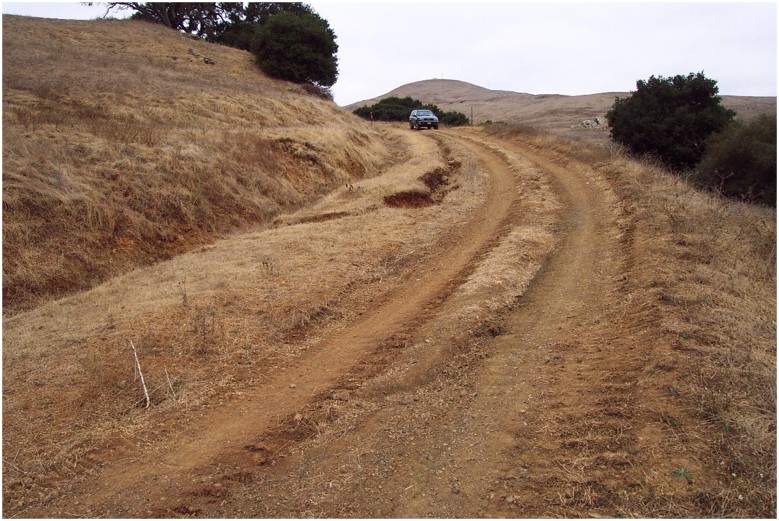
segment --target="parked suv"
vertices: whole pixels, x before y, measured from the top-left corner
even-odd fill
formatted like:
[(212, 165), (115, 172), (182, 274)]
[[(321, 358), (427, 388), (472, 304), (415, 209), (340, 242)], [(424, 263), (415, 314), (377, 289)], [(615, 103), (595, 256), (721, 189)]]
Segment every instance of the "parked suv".
[(420, 130), (423, 127), (438, 129), (439, 123), (438, 119), (432, 111), (427, 109), (416, 109), (411, 112), (409, 119), (410, 129)]

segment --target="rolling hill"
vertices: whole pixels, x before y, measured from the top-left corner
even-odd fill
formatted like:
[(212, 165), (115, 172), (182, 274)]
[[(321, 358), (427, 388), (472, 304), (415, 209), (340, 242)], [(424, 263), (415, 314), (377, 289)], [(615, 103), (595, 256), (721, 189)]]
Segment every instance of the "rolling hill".
[[(603, 117), (613, 104), (615, 97), (629, 96), (628, 92), (613, 92), (574, 96), (551, 94), (537, 95), (499, 90), (492, 90), (459, 80), (432, 79), (405, 84), (383, 95), (345, 106), (352, 110), (363, 105), (371, 105), (387, 97), (410, 97), (435, 104), (444, 110), (462, 112), (469, 117), (473, 114), (474, 123), (479, 124), (489, 120), (521, 123), (555, 131), (570, 132), (572, 127), (584, 120)], [(723, 96), (723, 104), (737, 111), (740, 116), (749, 119), (760, 113), (776, 113), (776, 97)]]

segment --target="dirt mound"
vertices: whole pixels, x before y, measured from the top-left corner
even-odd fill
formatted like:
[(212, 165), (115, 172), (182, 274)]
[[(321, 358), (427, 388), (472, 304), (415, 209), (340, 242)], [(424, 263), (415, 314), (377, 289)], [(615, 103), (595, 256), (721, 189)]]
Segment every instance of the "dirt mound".
[[(428, 188), (428, 192), (417, 190), (408, 190), (385, 196), (384, 201), (387, 206), (398, 208), (417, 208), (440, 204), (444, 197), (451, 191), (459, 187), (456, 183), (450, 186), (450, 180), (459, 170), (461, 166), (461, 162), (456, 160), (449, 159), (446, 168), (440, 167), (434, 169), (424, 174), (419, 180)], [(448, 156), (449, 152), (448, 149), (443, 149), (444, 154)]]
[(449, 175), (454, 165), (450, 165), (450, 169), (446, 170), (442, 168), (438, 168), (424, 175), (420, 180), (433, 192), (437, 191), (441, 186), (447, 184), (449, 179)]

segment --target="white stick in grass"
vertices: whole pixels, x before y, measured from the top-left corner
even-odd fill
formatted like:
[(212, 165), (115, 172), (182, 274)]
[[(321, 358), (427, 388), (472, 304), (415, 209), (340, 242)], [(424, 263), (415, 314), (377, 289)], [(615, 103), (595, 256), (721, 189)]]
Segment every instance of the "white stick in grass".
[(148, 392), (141, 369), (136, 349), (132, 341), (128, 340), (129, 343), (132, 349), (135, 362), (136, 366), (144, 392), (145, 404), (146, 402), (145, 408), (149, 408), (150, 404), (150, 400)]

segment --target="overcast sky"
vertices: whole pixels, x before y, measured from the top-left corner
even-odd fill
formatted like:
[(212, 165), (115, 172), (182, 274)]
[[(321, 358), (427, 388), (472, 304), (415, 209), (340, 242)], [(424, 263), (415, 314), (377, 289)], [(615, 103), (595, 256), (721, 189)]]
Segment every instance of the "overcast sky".
[[(539, 94), (583, 94), (635, 90), (636, 79), (700, 72), (717, 81), (722, 95), (776, 96), (777, 72), (777, 2), (696, 2), (692, 3), (612, 2), (525, 2), (427, 1), (344, 2), (317, 0), (308, 2), (329, 23), (338, 38), (339, 79), (332, 89), (337, 103), (341, 105), (376, 97), (406, 83), (433, 78), (457, 79), (493, 89)], [(3, 3), (3, 13), (60, 18), (92, 19), (105, 13), (105, 6), (88, 7), (77, 3)]]

